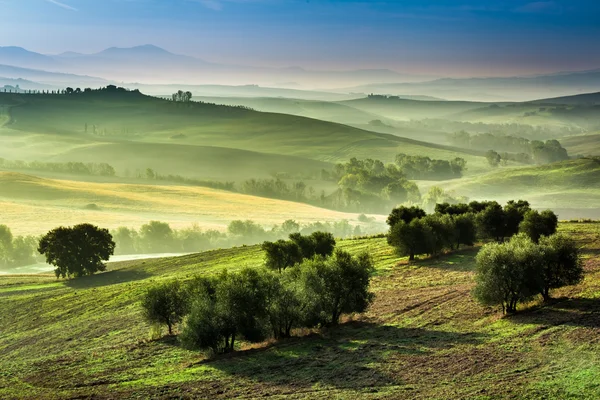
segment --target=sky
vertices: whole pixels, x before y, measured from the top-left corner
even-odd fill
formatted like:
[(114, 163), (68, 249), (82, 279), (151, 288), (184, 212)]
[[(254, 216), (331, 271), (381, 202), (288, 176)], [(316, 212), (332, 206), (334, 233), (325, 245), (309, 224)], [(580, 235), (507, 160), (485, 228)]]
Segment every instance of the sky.
[(93, 53), (112, 46), (125, 47), (152, 43), (175, 53), (193, 56), (213, 62), (230, 64), (343, 70), (369, 68), (387, 68), (401, 72), (449, 76), (509, 76), (600, 68), (600, 0), (484, 0), (396, 0), (350, 1), (332, 0), (0, 0), (0, 46), (21, 46), (33, 51), (49, 54), (71, 51)]

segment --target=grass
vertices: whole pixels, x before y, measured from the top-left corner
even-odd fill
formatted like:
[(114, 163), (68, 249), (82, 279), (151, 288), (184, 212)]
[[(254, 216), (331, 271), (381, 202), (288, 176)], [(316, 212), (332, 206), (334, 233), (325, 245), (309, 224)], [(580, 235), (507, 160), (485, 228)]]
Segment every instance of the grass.
[(597, 184), (600, 180), (600, 162), (592, 159), (578, 159), (539, 166), (518, 167), (501, 167), (496, 171), (481, 175), (443, 182), (430, 182), (422, 184), (422, 191), (426, 190), (427, 186), (436, 185), (474, 199), (493, 199), (501, 201), (517, 198), (527, 198), (536, 208), (550, 208), (556, 210), (561, 218), (566, 219), (586, 217), (587, 218), (600, 218), (596, 204), (600, 201), (600, 189)]
[[(357, 215), (328, 210), (300, 203), (263, 198), (202, 187), (169, 185), (102, 183), (49, 179), (11, 172), (0, 172), (0, 205), (2, 209), (1, 223), (10, 226), (15, 234), (42, 234), (60, 225), (70, 225), (84, 221), (101, 225), (106, 228), (121, 226), (138, 227), (153, 219), (168, 222), (174, 227), (187, 227), (195, 223), (201, 227), (222, 230), (234, 219), (251, 219), (267, 226), (279, 224), (288, 219), (293, 219), (301, 223), (333, 221), (344, 219), (355, 220)], [(97, 208), (85, 207), (90, 204), (96, 204)]]
[(352, 252), (369, 249), (378, 267), (372, 286), (377, 298), (368, 313), (348, 319), (338, 328), (320, 331), (295, 332), (302, 336), (277, 343), (245, 344), (236, 354), (209, 359), (201, 353), (182, 349), (174, 338), (148, 340), (150, 328), (140, 317), (139, 298), (146, 288), (165, 279), (187, 279), (197, 274), (210, 274), (225, 268), (233, 270), (246, 266), (259, 267), (263, 256), (257, 247), (226, 249), (171, 259), (151, 260), (111, 265), (109, 272), (81, 280), (57, 281), (48, 276), (20, 277), (0, 277), (0, 332), (0, 398), (261, 398), (408, 398), (412, 399), (497, 398), (599, 398), (600, 390), (597, 379), (599, 356), (600, 266), (597, 257), (600, 252), (599, 224), (561, 224), (560, 229), (580, 241), (585, 255), (586, 279), (581, 285), (562, 289), (553, 294), (559, 299), (550, 306), (534, 304), (514, 317), (502, 317), (497, 309), (483, 308), (471, 300), (475, 249), (468, 249), (434, 260), (422, 260), (412, 264), (396, 257), (383, 239), (342, 240), (339, 246)]
[(600, 133), (594, 133), (592, 134), (571, 136), (561, 139), (561, 144), (568, 150), (570, 154), (579, 154), (591, 156), (600, 156)]
[[(392, 162), (396, 153), (425, 154), (437, 159), (467, 158), (472, 173), (488, 170), (484, 158), (458, 149), (451, 149), (390, 135), (363, 130), (336, 123), (285, 114), (265, 113), (229, 107), (194, 103), (189, 105), (178, 104), (133, 93), (117, 96), (104, 96), (96, 94), (71, 96), (55, 96), (45, 95), (23, 96), (0, 94), (0, 104), (13, 104), (18, 101), (25, 103), (12, 109), (13, 121), (0, 135), (0, 143), (27, 157), (42, 154), (41, 148), (46, 149), (46, 155), (55, 159), (85, 157), (99, 150), (107, 163), (116, 163), (125, 153), (132, 164), (143, 158), (144, 169), (149, 166), (159, 170), (167, 169), (171, 163), (184, 159), (193, 172), (206, 175), (207, 167), (203, 171), (193, 163), (211, 152), (205, 146), (216, 147), (223, 155), (212, 164), (206, 163), (214, 170), (228, 166), (229, 161), (238, 159), (240, 154), (232, 151), (228, 156), (224, 149), (233, 149), (253, 152), (245, 164), (258, 168), (267, 155), (278, 156), (279, 161), (262, 168), (263, 173), (281, 172), (275, 169), (285, 169), (285, 159), (290, 156), (299, 157), (308, 165), (302, 169), (321, 166), (313, 161), (336, 162), (355, 157), (363, 158), (376, 156), (383, 161)], [(164, 156), (156, 157), (157, 148), (163, 150)], [(131, 148), (140, 143), (146, 143), (132, 152)], [(111, 147), (97, 147), (108, 142)], [(95, 125), (98, 135), (91, 134)], [(155, 165), (147, 165), (150, 159)], [(87, 123), (88, 135), (84, 132)]]

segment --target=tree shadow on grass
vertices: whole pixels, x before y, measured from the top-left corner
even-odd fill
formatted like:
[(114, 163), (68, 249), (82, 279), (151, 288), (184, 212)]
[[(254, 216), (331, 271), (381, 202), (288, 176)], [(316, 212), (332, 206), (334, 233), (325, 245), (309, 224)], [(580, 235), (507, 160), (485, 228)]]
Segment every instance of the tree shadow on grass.
[(552, 300), (549, 304), (544, 304), (540, 306), (509, 317), (512, 322), (527, 324), (533, 323), (542, 325), (553, 326), (565, 325), (578, 327), (593, 328), (600, 328), (600, 299), (580, 298), (560, 298)]
[(409, 263), (412, 265), (444, 270), (466, 272), (473, 271), (475, 268), (475, 257), (480, 249), (480, 247), (467, 247), (457, 250), (436, 256), (429, 257), (418, 259)]
[(401, 328), (362, 322), (352, 322), (327, 331), (320, 335), (312, 335), (281, 342), (267, 349), (241, 352), (234, 356), (218, 358), (206, 362), (212, 366), (232, 376), (239, 376), (268, 385), (281, 386), (297, 389), (310, 389), (316, 385), (333, 387), (340, 389), (365, 389), (404, 384), (400, 377), (388, 371), (385, 364), (398, 357), (420, 357), (444, 349), (449, 349), (458, 345), (475, 345), (482, 342), (483, 334), (468, 334), (412, 328)]
[(66, 281), (65, 285), (72, 288), (79, 289), (91, 288), (111, 285), (134, 281), (142, 280), (152, 276), (152, 275), (145, 271), (125, 269), (127, 270), (114, 270), (89, 276), (71, 279)]

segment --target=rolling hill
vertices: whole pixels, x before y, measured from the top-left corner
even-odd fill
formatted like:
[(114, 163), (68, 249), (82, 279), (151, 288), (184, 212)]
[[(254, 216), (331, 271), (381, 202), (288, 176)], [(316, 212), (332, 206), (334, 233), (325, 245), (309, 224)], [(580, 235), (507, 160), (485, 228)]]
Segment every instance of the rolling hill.
[[(192, 159), (198, 146), (209, 146), (296, 157), (328, 162), (335, 162), (353, 157), (364, 158), (374, 157), (390, 163), (397, 153), (428, 155), (433, 158), (444, 159), (463, 157), (469, 162), (469, 173), (476, 173), (489, 169), (480, 153), (467, 151), (355, 128), (340, 124), (291, 115), (259, 112), (246, 109), (198, 103), (181, 104), (143, 95), (137, 92), (110, 94), (94, 92), (77, 95), (13, 95), (0, 93), (0, 104), (19, 104), (9, 109), (13, 119), (0, 136), (5, 148), (13, 148), (15, 153), (31, 154), (31, 147), (44, 148), (48, 158), (59, 160), (61, 154), (68, 153), (71, 160), (80, 151), (85, 153), (90, 144), (105, 143), (128, 146), (132, 143), (151, 143), (164, 145), (166, 153), (174, 154), (189, 145), (188, 159)], [(177, 160), (162, 157), (155, 162), (167, 165)], [(129, 155), (130, 159), (146, 158), (143, 153), (136, 152)], [(268, 164), (265, 173), (274, 172)], [(52, 143), (41, 147), (45, 140)], [(258, 159), (256, 165), (263, 166)], [(157, 165), (157, 170), (165, 169)]]
[[(513, 199), (526, 199), (530, 201), (533, 207), (543, 209), (549, 208), (555, 210), (561, 219), (580, 218), (600, 219), (600, 210), (598, 206), (600, 202), (600, 160), (596, 159), (586, 158), (544, 165), (518, 168), (513, 167), (501, 168), (497, 171), (477, 176), (434, 184), (443, 188), (474, 199), (496, 200), (501, 202)], [(433, 184), (429, 183), (422, 186), (424, 188)]]
[(232, 220), (253, 220), (267, 226), (279, 224), (290, 218), (303, 223), (323, 221), (355, 220), (355, 215), (327, 210), (304, 204), (251, 196), (202, 187), (151, 184), (97, 183), (42, 178), (18, 173), (0, 171), (0, 206), (2, 210), (2, 224), (8, 225), (17, 234), (42, 234), (58, 226), (76, 224), (84, 221), (97, 224), (107, 228), (122, 226), (138, 227), (152, 220), (168, 221), (174, 227), (188, 227), (196, 223), (202, 228), (223, 230)]
[(600, 156), (600, 133), (586, 135), (570, 136), (564, 138), (560, 141), (563, 146), (568, 150), (570, 154), (578, 154), (590, 156)]

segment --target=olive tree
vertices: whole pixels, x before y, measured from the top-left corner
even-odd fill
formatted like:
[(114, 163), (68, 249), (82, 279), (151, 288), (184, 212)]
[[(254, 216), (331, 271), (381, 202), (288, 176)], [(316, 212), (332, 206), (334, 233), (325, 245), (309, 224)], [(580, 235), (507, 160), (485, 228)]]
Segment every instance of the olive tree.
[(525, 215), (523, 220), (519, 226), (519, 232), (526, 234), (529, 238), (537, 244), (542, 236), (549, 236), (557, 232), (558, 219), (554, 212), (547, 210), (540, 212), (534, 210), (530, 210)]
[(565, 286), (578, 284), (583, 280), (584, 272), (580, 252), (574, 240), (564, 235), (558, 234), (541, 237), (539, 243), (542, 249), (544, 256), (544, 260), (541, 273), (542, 275), (541, 285), (539, 289), (544, 301), (550, 300), (550, 290)]
[(409, 256), (409, 261), (413, 261), (416, 254), (430, 254), (431, 244), (433, 240), (433, 234), (430, 226), (421, 219), (414, 219), (408, 224), (402, 220), (391, 227), (387, 236), (388, 245), (394, 246), (400, 256)]
[(303, 299), (306, 305), (305, 321), (306, 325), (338, 325), (341, 314), (346, 313), (364, 312), (371, 303), (374, 296), (369, 290), (370, 278), (374, 270), (373, 262), (367, 253), (363, 253), (355, 257), (345, 251), (337, 250), (332, 257), (309, 260), (302, 264), (299, 277), (303, 290)]
[(163, 325), (167, 325), (169, 336), (173, 333), (172, 329), (174, 325), (181, 322), (188, 310), (188, 299), (184, 290), (178, 281), (171, 281), (149, 288), (146, 292), (142, 300), (143, 315), (148, 322)]
[(539, 247), (534, 244), (529, 238), (523, 235), (517, 235), (507, 242), (501, 244), (493, 243), (485, 245), (476, 256), (476, 286), (473, 292), (474, 297), (484, 305), (501, 305), (505, 313), (516, 313), (518, 303), (532, 299), (538, 292), (540, 281), (541, 262), (543, 262), (543, 256)]

